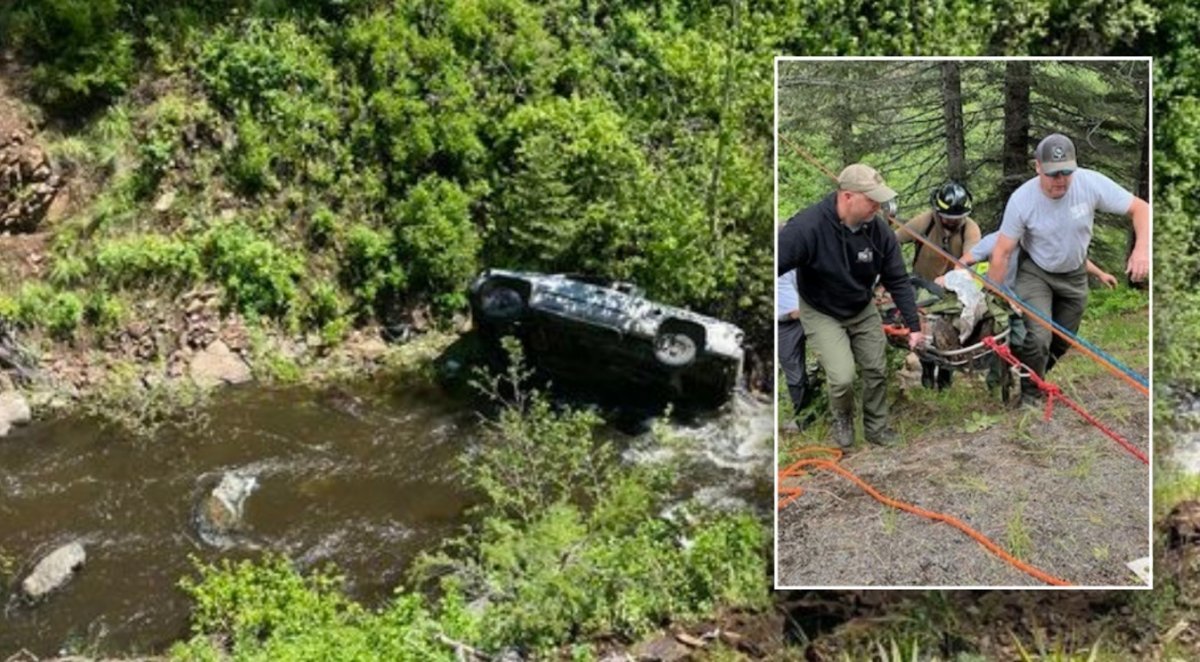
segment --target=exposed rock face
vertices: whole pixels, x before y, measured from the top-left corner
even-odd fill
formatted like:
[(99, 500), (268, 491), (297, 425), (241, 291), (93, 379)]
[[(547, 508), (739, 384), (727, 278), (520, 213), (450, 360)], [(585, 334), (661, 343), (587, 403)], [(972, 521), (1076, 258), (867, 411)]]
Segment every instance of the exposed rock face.
[(219, 484), (200, 503), (197, 514), (198, 533), (207, 544), (224, 547), (227, 543), (229, 535), (242, 527), (245, 501), (258, 486), (256, 477), (235, 472), (230, 472), (223, 475)]
[(33, 571), (22, 583), (22, 590), (26, 597), (32, 600), (37, 600), (68, 582), (74, 574), (86, 561), (86, 554), (82, 544), (73, 542), (57, 549), (39, 561)]
[(29, 129), (17, 128), (0, 124), (0, 232), (34, 232), (45, 217), (61, 186), (60, 177), (54, 170), (46, 153), (32, 141)]
[(203, 388), (209, 388), (223, 384), (236, 384), (249, 381), (252, 377), (249, 367), (241, 357), (231, 351), (229, 347), (220, 339), (212, 343), (203, 351), (197, 354), (192, 360), (190, 367), (191, 377), (196, 384)]

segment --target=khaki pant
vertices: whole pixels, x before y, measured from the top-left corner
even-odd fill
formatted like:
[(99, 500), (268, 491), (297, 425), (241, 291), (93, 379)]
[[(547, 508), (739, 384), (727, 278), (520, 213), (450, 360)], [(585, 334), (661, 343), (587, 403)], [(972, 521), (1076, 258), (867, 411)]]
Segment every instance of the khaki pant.
[[(1088, 278), (1085, 265), (1072, 272), (1058, 274), (1044, 271), (1031, 260), (1022, 255), (1019, 266), (1014, 290), (1019, 298), (1044, 316), (1048, 316), (1073, 334), (1079, 329), (1088, 298)], [(1045, 326), (1034, 320), (1026, 320), (1024, 342), (1014, 344), (1014, 354), (1041, 377), (1045, 374), (1069, 348), (1069, 344)]]
[(817, 353), (819, 362), (826, 374), (830, 407), (835, 417), (845, 417), (852, 422), (854, 411), (854, 398), (853, 385), (856, 374), (856, 364), (862, 371), (864, 432), (868, 438), (878, 437), (886, 427), (888, 408), (886, 397), (886, 341), (879, 312), (873, 302), (849, 319), (840, 320), (815, 310), (802, 299), (799, 304), (801, 322), (809, 339), (809, 346)]

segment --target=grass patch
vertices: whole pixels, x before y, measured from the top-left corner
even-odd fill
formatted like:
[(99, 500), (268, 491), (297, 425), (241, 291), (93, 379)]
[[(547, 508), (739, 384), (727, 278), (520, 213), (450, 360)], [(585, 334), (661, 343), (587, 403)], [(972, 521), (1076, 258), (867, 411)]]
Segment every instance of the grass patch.
[(1025, 502), (1020, 502), (1010, 515), (1006, 523), (1006, 539), (1009, 553), (1018, 559), (1024, 561), (1028, 559), (1032, 550), (1032, 538), (1024, 522), (1024, 514)]

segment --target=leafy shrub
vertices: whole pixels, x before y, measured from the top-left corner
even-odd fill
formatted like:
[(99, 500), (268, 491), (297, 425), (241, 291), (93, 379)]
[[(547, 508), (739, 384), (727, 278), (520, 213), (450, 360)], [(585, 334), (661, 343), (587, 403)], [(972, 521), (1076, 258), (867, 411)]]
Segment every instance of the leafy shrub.
[(109, 332), (117, 329), (125, 317), (126, 313), (126, 308), (123, 302), (117, 297), (102, 291), (93, 291), (86, 297), (84, 312), (84, 320), (99, 331), (104, 332)]
[(323, 206), (315, 211), (309, 224), (308, 238), (309, 244), (316, 248), (324, 247), (330, 244), (337, 233), (337, 215), (327, 207)]
[(126, 288), (150, 286), (161, 283), (186, 284), (197, 280), (202, 274), (200, 255), (196, 247), (188, 241), (157, 234), (143, 234), (110, 240), (100, 245), (94, 258), (98, 276), (107, 285), (118, 288)]
[(381, 613), (371, 613), (345, 598), (338, 589), (342, 580), (330, 571), (319, 571), (303, 578), (285, 559), (270, 556), (260, 563), (222, 561), (220, 565), (199, 565), (199, 579), (185, 578), (180, 585), (194, 599), (193, 624), (194, 639), (171, 650), (174, 657), (187, 660), (222, 659), (224, 651), (216, 650), (212, 634), (228, 638), (228, 650), (236, 657), (252, 657), (256, 659), (335, 659), (456, 660), (454, 649), (438, 639), (441, 634), (458, 630), (453, 624), (469, 621), (461, 602), (445, 601), (441, 615), (430, 611), (419, 595), (401, 595)]
[(49, 275), (50, 282), (59, 287), (70, 287), (78, 284), (89, 274), (89, 265), (85, 259), (72, 255), (56, 254), (53, 260)]
[(14, 42), (30, 53), (35, 61), (33, 92), (40, 102), (60, 112), (78, 112), (112, 100), (124, 92), (134, 73), (134, 42), (132, 36), (121, 29), (122, 0), (19, 0), (14, 7), (3, 10), (11, 13), (9, 19), (4, 22)]
[(612, 103), (599, 99), (549, 99), (519, 107), (505, 121), (505, 151), (511, 150), (512, 172), (498, 185), (494, 225), (488, 234), (489, 252), (514, 263), (547, 270), (615, 273), (614, 264), (626, 255), (639, 253), (635, 240), (639, 226), (639, 202), (649, 193), (642, 188), (651, 180), (643, 156), (630, 137), (624, 118)]
[(468, 197), (455, 183), (431, 175), (420, 182), (394, 212), (395, 217), (397, 250), (400, 260), (407, 265), (411, 286), (434, 295), (436, 301), (448, 308), (465, 306), (465, 288), (477, 271), (477, 255), (480, 243), (470, 219)]
[(54, 295), (54, 289), (45, 283), (37, 282), (29, 282), (22, 285), (13, 298), (11, 317), (24, 326), (31, 327), (42, 326), (48, 319), (48, 308)]
[(50, 332), (59, 339), (70, 339), (83, 319), (84, 305), (79, 296), (72, 292), (59, 292), (49, 301), (45, 313), (45, 323)]
[(297, 256), (288, 253), (270, 240), (242, 224), (233, 224), (214, 228), (205, 235), (203, 252), (210, 272), (223, 286), (229, 304), (246, 315), (280, 317), (292, 310), (297, 294), (297, 282), (304, 274), (303, 261)]
[(256, 17), (245, 21), (240, 25), (219, 28), (201, 47), (195, 70), (217, 103), (229, 110), (242, 109), (240, 104), (247, 103), (249, 110), (267, 109), (287, 96), (321, 91), (333, 83), (337, 75), (320, 43), (291, 20), (274, 21)]
[(273, 150), (266, 137), (266, 132), (252, 114), (244, 109), (238, 113), (236, 120), (237, 142), (229, 153), (227, 165), (232, 182), (243, 193), (254, 194), (275, 186), (276, 183), (272, 173)]
[(137, 150), (139, 158), (136, 189), (141, 197), (152, 194), (174, 163), (178, 152), (182, 149), (185, 129), (190, 125), (207, 123), (211, 121), (211, 112), (202, 98), (189, 98), (177, 93), (172, 93), (156, 101), (146, 112), (148, 118), (146, 125), (139, 133), (137, 141)]
[(338, 288), (333, 283), (322, 282), (315, 285), (309, 295), (303, 315), (305, 322), (313, 327), (320, 327), (339, 318), (343, 312), (344, 306)]
[(358, 309), (362, 311), (371, 311), (399, 295), (407, 285), (407, 273), (397, 261), (394, 246), (388, 237), (364, 225), (356, 224), (348, 231), (344, 258), (341, 267), (341, 279), (352, 292)]

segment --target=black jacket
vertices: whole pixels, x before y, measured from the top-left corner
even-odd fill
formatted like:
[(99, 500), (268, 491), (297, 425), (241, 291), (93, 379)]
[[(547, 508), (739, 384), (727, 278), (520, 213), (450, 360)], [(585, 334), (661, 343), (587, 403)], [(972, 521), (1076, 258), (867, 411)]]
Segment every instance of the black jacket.
[(847, 319), (857, 314), (873, 301), (873, 291), (877, 276), (889, 292), (911, 331), (920, 331), (920, 324), (913, 290), (894, 234), (880, 217), (865, 223), (858, 232), (852, 232), (837, 217), (835, 194), (831, 194), (818, 203), (797, 213), (779, 230), (777, 274), (781, 275), (793, 269), (797, 270), (798, 292), (807, 304), (819, 311), (838, 319)]

